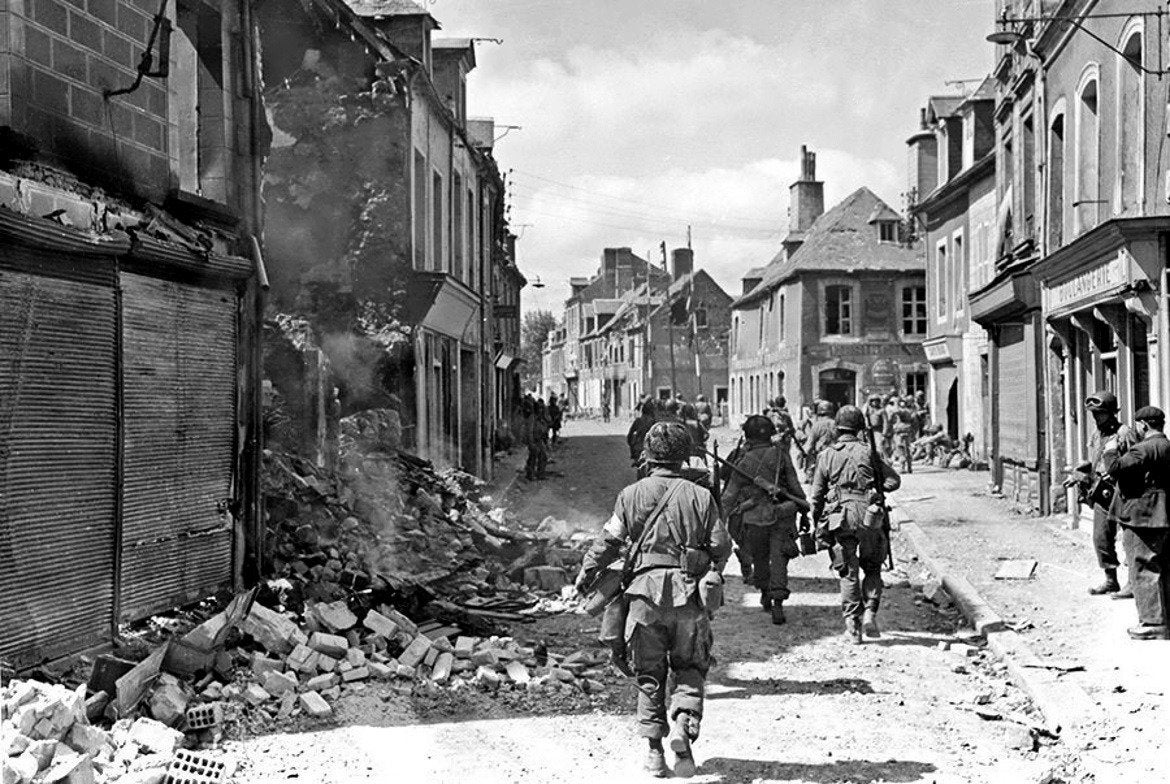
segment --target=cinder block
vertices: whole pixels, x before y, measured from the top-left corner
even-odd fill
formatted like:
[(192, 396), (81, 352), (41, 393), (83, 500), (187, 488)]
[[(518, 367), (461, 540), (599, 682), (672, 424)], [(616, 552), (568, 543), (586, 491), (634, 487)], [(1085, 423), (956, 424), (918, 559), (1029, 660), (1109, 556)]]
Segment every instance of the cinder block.
[(231, 780), (236, 768), (234, 760), (229, 757), (213, 755), (209, 753), (181, 749), (176, 751), (167, 769), (163, 784), (222, 784)]
[(223, 722), (223, 708), (222, 703), (217, 701), (193, 706), (188, 708), (186, 714), (186, 731), (202, 730), (218, 726)]

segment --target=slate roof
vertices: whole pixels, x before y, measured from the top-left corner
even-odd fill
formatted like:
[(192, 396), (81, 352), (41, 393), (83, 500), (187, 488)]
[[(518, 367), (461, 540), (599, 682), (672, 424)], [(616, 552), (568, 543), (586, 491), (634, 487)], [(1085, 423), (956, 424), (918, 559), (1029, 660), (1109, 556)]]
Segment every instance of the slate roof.
[(929, 119), (933, 121), (940, 118), (953, 116), (957, 111), (960, 105), (966, 100), (966, 96), (931, 96), (928, 100), (927, 106)]
[(868, 224), (869, 217), (876, 211), (893, 210), (868, 188), (862, 186), (817, 219), (806, 233), (804, 242), (790, 257), (780, 252), (764, 270), (761, 283), (732, 303), (735, 309), (760, 299), (788, 279), (805, 272), (849, 273), (863, 271), (883, 271), (892, 272), (921, 271), (925, 269), (924, 251), (919, 247), (908, 247), (899, 243), (881, 242), (876, 227)]

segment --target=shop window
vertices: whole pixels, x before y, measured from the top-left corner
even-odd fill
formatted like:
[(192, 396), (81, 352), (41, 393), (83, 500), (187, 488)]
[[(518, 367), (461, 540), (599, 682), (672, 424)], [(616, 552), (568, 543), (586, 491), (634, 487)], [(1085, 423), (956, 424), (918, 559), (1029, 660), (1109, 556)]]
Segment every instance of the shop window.
[(915, 395), (921, 391), (924, 395), (927, 390), (927, 374), (924, 372), (912, 372), (905, 375), (905, 389), (907, 395)]
[(906, 286), (901, 289), (902, 333), (906, 336), (925, 336), (927, 331), (926, 286)]
[(1051, 123), (1049, 135), (1049, 166), (1048, 242), (1051, 250), (1060, 247), (1063, 241), (1063, 229), (1065, 218), (1065, 179), (1064, 175), (1065, 159), (1065, 119), (1063, 114), (1057, 114)]
[(853, 334), (854, 329), (853, 306), (853, 289), (851, 285), (827, 285), (825, 289), (825, 306), (824, 335), (845, 336)]

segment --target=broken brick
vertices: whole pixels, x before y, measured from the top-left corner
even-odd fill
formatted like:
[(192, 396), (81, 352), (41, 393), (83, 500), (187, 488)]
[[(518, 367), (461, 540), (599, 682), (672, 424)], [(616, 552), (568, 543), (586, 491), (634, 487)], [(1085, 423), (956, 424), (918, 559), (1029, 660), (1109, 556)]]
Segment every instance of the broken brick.
[(312, 611), (314, 616), (324, 628), (333, 633), (342, 632), (350, 629), (358, 623), (357, 617), (349, 608), (344, 599), (329, 603), (320, 603), (313, 606)]
[(366, 679), (370, 676), (370, 671), (366, 666), (353, 668), (342, 673), (341, 677), (344, 682), (352, 682)]
[(282, 672), (269, 672), (265, 677), (263, 684), (264, 690), (273, 696), (280, 696), (289, 691), (295, 691), (298, 686), (298, 680), (293, 674)]
[(308, 691), (303, 693), (299, 697), (299, 701), (302, 709), (309, 715), (315, 718), (323, 718), (332, 715), (332, 709), (322, 696), (315, 691)]
[(348, 641), (344, 637), (320, 632), (315, 632), (309, 637), (308, 646), (322, 654), (338, 659), (344, 657), (349, 647)]
[(399, 628), (398, 624), (389, 618), (374, 610), (370, 610), (362, 622), (363, 626), (371, 631), (388, 639), (393, 637)]
[(400, 664), (412, 668), (418, 665), (424, 658), (431, 647), (431, 641), (423, 635), (418, 635), (403, 652), (398, 658)]

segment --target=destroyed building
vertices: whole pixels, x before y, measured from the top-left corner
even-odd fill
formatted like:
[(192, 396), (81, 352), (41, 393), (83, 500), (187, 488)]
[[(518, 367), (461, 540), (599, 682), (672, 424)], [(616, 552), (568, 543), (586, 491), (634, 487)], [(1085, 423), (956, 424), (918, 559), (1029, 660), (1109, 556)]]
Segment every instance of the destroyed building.
[(275, 395), (303, 398), (303, 387), (311, 390), (309, 431), (324, 432), (317, 423), (332, 407), (339, 416), (369, 409), (392, 410), (400, 421), (401, 447), (443, 466), (455, 466), (488, 477), (495, 429), (510, 413), (515, 394), (520, 290), (525, 282), (514, 263), (514, 245), (504, 220), (504, 183), (492, 154), (494, 122), (467, 117), (467, 75), (476, 66), (474, 41), (435, 37), (439, 24), (423, 7), (404, 0), (368, 2), (265, 0), (255, 6), (262, 44), (266, 103), (273, 128), (273, 148), (264, 173), (272, 310), (303, 320), (308, 336), (306, 374), (317, 377), (323, 355), (328, 366), (326, 383), (268, 368)]
[(113, 1), (99, 5), (48, 1), (4, 6), (0, 41), (0, 659), (19, 666), (110, 642), (124, 623), (240, 583), (256, 546), (258, 482), (258, 300), (262, 286), (256, 152), (264, 143), (249, 5)]

